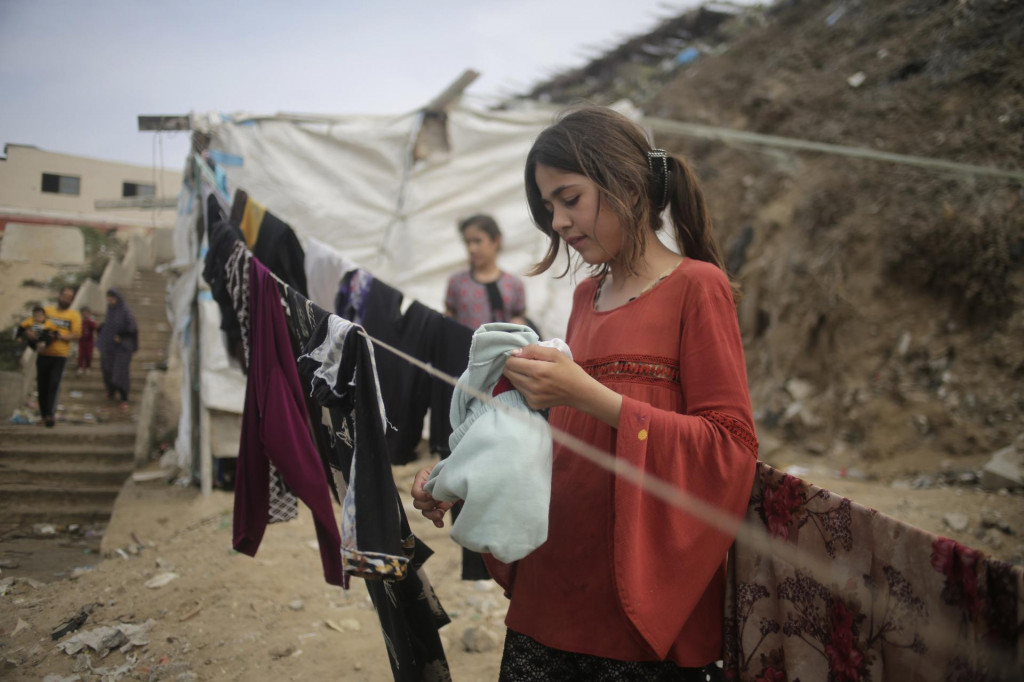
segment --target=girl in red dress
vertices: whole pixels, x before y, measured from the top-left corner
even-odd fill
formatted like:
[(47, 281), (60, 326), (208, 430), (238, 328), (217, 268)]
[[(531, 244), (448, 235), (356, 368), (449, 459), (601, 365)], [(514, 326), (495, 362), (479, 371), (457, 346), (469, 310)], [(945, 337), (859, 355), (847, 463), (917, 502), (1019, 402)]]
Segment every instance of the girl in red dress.
[[(576, 288), (566, 338), (573, 360), (550, 348), (528, 346), (508, 359), (504, 373), (533, 409), (550, 408), (550, 425), (740, 519), (746, 509), (755, 470), (757, 446), (733, 295), (698, 182), (683, 161), (651, 146), (642, 130), (629, 119), (606, 108), (573, 109), (540, 135), (526, 158), (526, 191), (532, 218), (551, 243), (533, 275), (550, 269), (562, 251), (590, 267), (590, 274)], [(582, 458), (566, 446), (555, 443), (547, 543), (513, 565), (488, 559), (488, 568), (510, 598), (501, 680), (716, 680), (721, 648), (725, 559), (733, 538)], [(413, 489), (414, 505), (439, 526), (448, 507), (422, 490), (427, 471), (418, 473)], [(666, 226), (676, 248), (666, 247), (658, 236)]]

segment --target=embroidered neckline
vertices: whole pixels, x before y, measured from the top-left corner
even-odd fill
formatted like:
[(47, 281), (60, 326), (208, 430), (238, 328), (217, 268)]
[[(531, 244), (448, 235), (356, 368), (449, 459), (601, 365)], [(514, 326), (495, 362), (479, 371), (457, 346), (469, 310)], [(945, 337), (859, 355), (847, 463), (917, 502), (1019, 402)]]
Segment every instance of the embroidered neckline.
[(596, 312), (604, 313), (616, 310), (636, 300), (655, 288), (660, 284), (679, 268), (685, 260), (685, 258), (678, 263), (665, 271), (649, 284), (639, 293), (620, 305), (608, 310), (597, 310), (598, 299), (605, 285), (610, 278), (610, 273), (606, 271), (601, 276), (596, 287), (592, 302), (592, 309)]

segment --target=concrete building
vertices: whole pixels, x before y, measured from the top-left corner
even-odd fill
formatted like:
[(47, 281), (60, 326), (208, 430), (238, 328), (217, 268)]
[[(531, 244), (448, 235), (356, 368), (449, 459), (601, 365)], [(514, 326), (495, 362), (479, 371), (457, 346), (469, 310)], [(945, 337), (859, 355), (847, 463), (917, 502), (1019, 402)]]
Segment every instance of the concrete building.
[[(158, 207), (173, 202), (182, 187), (182, 170), (177, 167), (162, 171), (148, 167), (45, 151), (33, 146), (7, 143), (4, 147), (5, 158), (0, 159), (0, 230), (8, 223), (64, 225), (104, 228), (160, 228), (173, 227), (176, 215), (174, 207)], [(158, 208), (131, 208), (111, 207), (115, 203), (147, 206), (156, 203)]]

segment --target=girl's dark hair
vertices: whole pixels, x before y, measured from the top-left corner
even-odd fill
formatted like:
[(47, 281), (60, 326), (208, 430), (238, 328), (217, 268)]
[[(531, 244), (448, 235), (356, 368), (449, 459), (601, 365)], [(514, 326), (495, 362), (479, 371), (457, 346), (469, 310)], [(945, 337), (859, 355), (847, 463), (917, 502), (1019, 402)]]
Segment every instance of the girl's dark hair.
[(458, 224), (458, 229), (461, 235), (470, 227), (476, 227), (485, 232), (492, 241), (496, 241), (500, 239), (502, 235), (501, 231), (497, 223), (493, 217), (487, 214), (476, 214), (462, 220)]
[[(537, 163), (585, 176), (598, 186), (600, 202), (604, 202), (617, 214), (623, 230), (622, 257), (628, 272), (635, 272), (646, 248), (649, 233), (643, 228), (649, 227), (656, 232), (663, 227), (663, 219), (657, 207), (664, 191), (662, 175), (653, 173), (647, 159), (651, 147), (643, 130), (627, 117), (607, 108), (590, 106), (568, 110), (554, 124), (540, 133), (527, 156), (525, 171), (526, 194), (534, 223), (551, 241), (543, 259), (533, 267), (529, 274), (534, 275), (547, 271), (557, 258), (561, 239), (552, 227), (552, 216), (546, 208), (535, 178)], [(677, 247), (684, 256), (712, 263), (725, 271), (702, 192), (694, 175), (685, 162), (673, 156), (668, 156), (668, 169), (671, 173), (667, 199)]]

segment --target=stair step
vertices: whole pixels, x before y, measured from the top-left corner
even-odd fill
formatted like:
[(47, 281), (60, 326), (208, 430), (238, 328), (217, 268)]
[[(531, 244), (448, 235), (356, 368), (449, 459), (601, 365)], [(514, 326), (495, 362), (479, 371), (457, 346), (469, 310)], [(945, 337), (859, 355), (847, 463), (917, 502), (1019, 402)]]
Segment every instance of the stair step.
[(12, 484), (0, 486), (0, 516), (6, 518), (28, 512), (44, 512), (48, 509), (81, 510), (98, 511), (106, 508), (108, 517), (122, 485), (103, 485), (91, 486), (77, 485), (61, 487), (36, 484), (24, 485)]
[(88, 505), (71, 507), (63, 505), (53, 507), (49, 509), (41, 509), (23, 508), (6, 512), (4, 518), (5, 525), (9, 524), (23, 528), (30, 527), (34, 524), (51, 524), (57, 526), (96, 524), (105, 524), (109, 522), (113, 509), (112, 505)]
[(60, 424), (50, 429), (36, 425), (8, 425), (0, 426), (0, 441), (3, 451), (22, 451), (35, 452), (37, 447), (43, 450), (48, 448), (69, 445), (85, 448), (94, 448), (102, 445), (133, 448), (136, 436), (136, 426), (131, 424), (73, 425), (69, 424)]
[(35, 462), (0, 460), (0, 486), (37, 486), (44, 480), (48, 486), (66, 489), (109, 487), (121, 487), (132, 473), (134, 466), (133, 457), (113, 465), (102, 465), (94, 461), (72, 464), (61, 462)]

